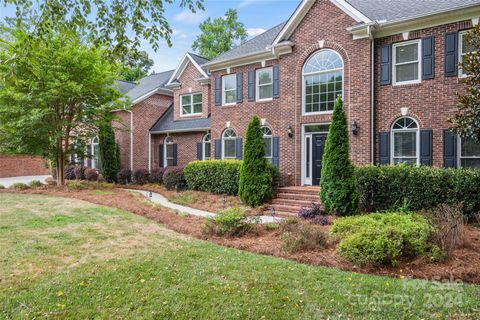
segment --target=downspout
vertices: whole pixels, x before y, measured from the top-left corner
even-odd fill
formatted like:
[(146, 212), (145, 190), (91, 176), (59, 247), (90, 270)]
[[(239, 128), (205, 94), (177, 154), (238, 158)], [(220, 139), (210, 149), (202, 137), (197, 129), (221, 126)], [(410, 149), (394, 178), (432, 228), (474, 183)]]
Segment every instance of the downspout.
[(131, 110), (125, 110), (130, 113), (130, 170), (133, 171), (133, 133), (133, 111)]
[(374, 56), (375, 52), (375, 43), (374, 38), (372, 34), (371, 26), (368, 26), (368, 34), (370, 35), (371, 43), (371, 97), (370, 116), (371, 126), (370, 149), (370, 156), (371, 164), (375, 164), (375, 147), (374, 149), (375, 141), (375, 85), (375, 60)]
[(148, 138), (149, 136), (148, 145), (148, 171), (151, 172), (151, 134), (149, 131)]

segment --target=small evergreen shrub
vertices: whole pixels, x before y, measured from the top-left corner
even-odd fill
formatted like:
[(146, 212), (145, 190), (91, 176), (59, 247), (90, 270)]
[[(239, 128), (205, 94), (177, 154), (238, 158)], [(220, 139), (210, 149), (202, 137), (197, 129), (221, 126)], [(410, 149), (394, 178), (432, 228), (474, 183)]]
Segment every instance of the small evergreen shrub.
[(76, 180), (85, 180), (85, 176), (84, 171), (85, 173), (85, 167), (83, 166), (75, 166), (74, 171), (74, 176)]
[(157, 168), (152, 170), (148, 178), (148, 181), (151, 183), (158, 184), (162, 184), (163, 182), (163, 177), (164, 169), (162, 168)]
[(163, 183), (165, 187), (169, 190), (175, 190), (173, 189), (181, 190), (185, 189), (187, 184), (185, 178), (184, 174), (183, 167), (167, 167), (164, 172), (163, 179)]
[(49, 177), (44, 181), (48, 184), (46, 185), (53, 186), (57, 185), (57, 181), (53, 178), (51, 177)]
[(9, 188), (11, 189), (18, 190), (25, 190), (29, 189), (29, 186), (27, 184), (23, 183), (16, 183), (12, 184)]
[(400, 259), (412, 258), (424, 255), (428, 255), (431, 248), (430, 240), (433, 230), (433, 228), (423, 216), (413, 213), (409, 214), (393, 212), (382, 212), (359, 216), (339, 218), (334, 221), (331, 231), (333, 235), (338, 236), (341, 240), (337, 248), (338, 252), (342, 257), (351, 262), (362, 266), (367, 265), (397, 265)]
[(211, 235), (237, 237), (243, 236), (245, 234), (251, 229), (251, 225), (247, 221), (247, 217), (243, 209), (236, 207), (228, 208), (220, 212), (214, 217), (207, 219), (202, 229), (205, 234)]
[(146, 184), (148, 182), (149, 174), (148, 170), (144, 169), (138, 169), (133, 172), (132, 179), (135, 184), (142, 185)]
[(242, 161), (234, 160), (209, 160), (205, 161), (194, 161), (189, 163), (184, 170), (185, 178), (190, 189), (215, 193), (235, 195), (238, 193), (238, 188)]
[(43, 184), (38, 180), (35, 180), (31, 181), (28, 185), (29, 187), (34, 188), (38, 188), (43, 187)]
[(133, 182), (132, 181), (132, 171), (129, 169), (121, 169), (118, 176), (118, 182), (124, 184)]
[(326, 142), (322, 163), (320, 186), (320, 193), (321, 201), (327, 213), (338, 215), (351, 215), (358, 213), (358, 203), (357, 182), (354, 172), (354, 168), (349, 157), (349, 136), (346, 116), (343, 107), (342, 99), (338, 97), (335, 103), (332, 119)]
[(75, 180), (76, 176), (75, 175), (75, 170), (76, 166), (72, 165), (69, 165), (65, 167), (65, 179), (68, 180)]
[(5, 186), (0, 184), (0, 189), (5, 189)]
[(273, 193), (272, 186), (272, 172), (265, 156), (264, 142), (260, 119), (255, 115), (248, 125), (247, 129), (243, 163), (240, 170), (239, 195), (243, 203), (251, 206), (256, 207), (268, 200), (272, 198)]
[(98, 171), (95, 169), (91, 168), (87, 168), (86, 170), (85, 168), (85, 177), (87, 181), (98, 181), (99, 175)]
[(286, 251), (292, 253), (303, 251), (321, 249), (326, 247), (327, 243), (327, 236), (319, 226), (307, 223), (298, 219), (288, 219), (280, 224), (280, 228), (282, 233), (280, 238), (282, 242), (282, 248)]
[(88, 189), (88, 185), (86, 183), (79, 181), (73, 181), (66, 184), (67, 188), (71, 190), (83, 190)]

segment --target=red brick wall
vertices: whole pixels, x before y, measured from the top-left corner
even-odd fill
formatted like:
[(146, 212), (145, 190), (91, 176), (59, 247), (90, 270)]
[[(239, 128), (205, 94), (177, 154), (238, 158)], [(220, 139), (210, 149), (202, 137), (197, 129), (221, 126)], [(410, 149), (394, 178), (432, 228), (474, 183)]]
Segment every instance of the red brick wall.
[(44, 175), (48, 175), (50, 172), (46, 164), (45, 160), (40, 157), (34, 157), (26, 155), (0, 155), (0, 178), (5, 177), (23, 176)]
[[(443, 73), (444, 67), (444, 39), (445, 33), (471, 28), (471, 21), (464, 21), (410, 32), (408, 40), (418, 39), (424, 37), (435, 36), (435, 77), (431, 80), (422, 80), (420, 84), (400, 85), (388, 85), (380, 86), (378, 81), (380, 72), (380, 49), (383, 44), (389, 44), (403, 41), (403, 36), (399, 34), (375, 40), (375, 73), (376, 77), (375, 86), (375, 116), (376, 140), (379, 132), (390, 131), (391, 126), (396, 119), (401, 116), (400, 108), (405, 107), (409, 108), (408, 115), (417, 120), (421, 129), (433, 129), (433, 165), (438, 166), (443, 166), (443, 130), (450, 127), (448, 120), (456, 113), (458, 100), (456, 93), (462, 89), (461, 79), (457, 77), (444, 77)], [(376, 141), (376, 159), (378, 159), (378, 141)]]
[[(196, 154), (197, 143), (202, 141), (203, 137), (205, 133), (199, 132), (194, 132), (190, 133), (181, 133), (169, 134), (173, 139), (173, 143), (177, 144), (177, 166), (183, 166), (187, 165), (191, 161), (197, 160), (197, 152)], [(152, 164), (152, 168), (159, 168), (159, 146), (163, 145), (166, 135), (153, 135), (152, 138), (153, 160)]]

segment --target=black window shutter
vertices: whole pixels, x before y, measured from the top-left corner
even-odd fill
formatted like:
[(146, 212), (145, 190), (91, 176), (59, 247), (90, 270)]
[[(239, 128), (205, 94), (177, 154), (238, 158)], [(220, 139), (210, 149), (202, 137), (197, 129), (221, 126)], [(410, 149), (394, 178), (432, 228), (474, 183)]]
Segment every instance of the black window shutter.
[(422, 80), (434, 79), (435, 67), (434, 69), (435, 64), (434, 59), (435, 61), (435, 37), (431, 36), (422, 39)]
[(177, 166), (177, 144), (173, 144), (172, 146), (173, 152), (173, 166)]
[(164, 146), (165, 145), (161, 144), (159, 146), (159, 167), (164, 167)]
[(280, 137), (273, 137), (272, 141), (273, 145), (272, 156), (272, 164), (278, 168), (279, 168), (279, 143)]
[(222, 79), (221, 77), (217, 77), (216, 79), (215, 77), (215, 98), (214, 96), (215, 104), (216, 106), (220, 106), (222, 104), (221, 89), (221, 83)]
[(443, 149), (444, 167), (449, 168), (456, 168), (457, 166), (457, 139), (456, 135), (451, 132), (450, 130), (446, 129), (445, 131), (444, 129)]
[(215, 159), (219, 160), (220, 159), (222, 158), (221, 153), (222, 152), (221, 149), (221, 140), (219, 139), (215, 139)]
[(432, 157), (433, 155), (433, 145), (432, 147), (433, 141), (433, 131), (430, 129), (424, 129), (420, 131), (420, 164), (425, 165), (429, 165), (430, 167), (433, 163)]
[(255, 71), (253, 70), (249, 71), (248, 72), (248, 101), (252, 102), (253, 101), (255, 100)]
[(236, 159), (241, 160), (243, 156), (243, 139), (241, 138), (237, 138), (236, 141)]
[(279, 66), (280, 65), (277, 64), (273, 65), (273, 98), (279, 98), (280, 94), (280, 73)]
[(86, 150), (87, 150), (86, 154), (87, 160), (87, 164), (86, 164), (88, 168), (90, 168), (92, 164), (92, 156), (90, 150), (91, 152), (91, 145), (86, 145)]
[(381, 50), (381, 56), (380, 77), (380, 84), (383, 85), (387, 85), (391, 84), (392, 80), (392, 46), (389, 44), (385, 45), (383, 45), (380, 50)]
[(457, 32), (450, 33), (446, 33), (445, 36), (444, 60), (444, 73), (445, 77), (457, 76), (458, 72), (458, 61), (457, 50), (458, 50), (457, 46), (458, 36)]
[(237, 73), (236, 76), (236, 84), (237, 88), (236, 93), (237, 94), (236, 101), (238, 103), (242, 103), (243, 101), (243, 73)]
[(382, 165), (386, 165), (390, 164), (390, 132), (380, 132), (379, 135), (379, 164)]
[(203, 160), (203, 145), (200, 141), (198, 144), (197, 142), (197, 160)]

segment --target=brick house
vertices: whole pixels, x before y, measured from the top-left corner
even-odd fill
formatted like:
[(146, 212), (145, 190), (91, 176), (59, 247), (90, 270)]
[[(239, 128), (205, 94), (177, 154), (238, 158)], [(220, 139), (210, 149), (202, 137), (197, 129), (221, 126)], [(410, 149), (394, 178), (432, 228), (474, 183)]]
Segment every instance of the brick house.
[(133, 124), (133, 131), (120, 133), (116, 136), (122, 147), (122, 166), (136, 169), (183, 165), (195, 159), (241, 159), (243, 142), (248, 122), (256, 113), (262, 120), (267, 156), (271, 162), (279, 167), (284, 185), (315, 185), (319, 183), (323, 151), (336, 95), (342, 95), (350, 130), (350, 156), (356, 165), (375, 163), (385, 164), (402, 162), (449, 167), (480, 167), (480, 145), (458, 138), (449, 132), (449, 120), (456, 112), (457, 97), (455, 93), (462, 90), (463, 72), (458, 66), (462, 56), (470, 50), (464, 40), (465, 31), (477, 24), (480, 16), (480, 0), (454, 0), (444, 1), (402, 0), (390, 1), (368, 0), (303, 0), (288, 20), (210, 61), (191, 53), (185, 55), (176, 69), (171, 71), (167, 81), (162, 77), (152, 95), (134, 102), (133, 112), (119, 111), (125, 122)]

